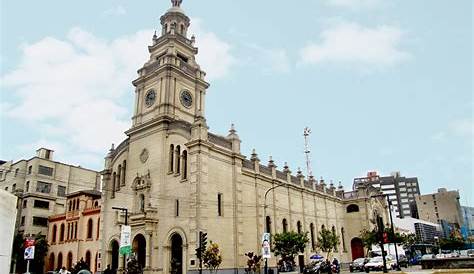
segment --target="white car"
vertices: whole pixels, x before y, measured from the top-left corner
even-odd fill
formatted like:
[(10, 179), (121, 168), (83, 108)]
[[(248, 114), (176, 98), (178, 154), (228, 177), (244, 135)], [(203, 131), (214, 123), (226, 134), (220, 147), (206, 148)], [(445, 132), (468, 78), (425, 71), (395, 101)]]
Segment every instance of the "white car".
[[(367, 272), (374, 271), (382, 271), (383, 269), (383, 260), (382, 256), (372, 257), (364, 266), (364, 270)], [(390, 256), (386, 256), (386, 265), (387, 269), (395, 269), (396, 267), (396, 263)]]

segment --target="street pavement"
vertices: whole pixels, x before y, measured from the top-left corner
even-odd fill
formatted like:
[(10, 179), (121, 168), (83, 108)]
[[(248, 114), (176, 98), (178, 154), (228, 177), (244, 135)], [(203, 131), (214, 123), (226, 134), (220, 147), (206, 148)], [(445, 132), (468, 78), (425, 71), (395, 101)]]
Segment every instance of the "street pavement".
[[(406, 268), (402, 268), (402, 271), (397, 271), (389, 270), (388, 274), (389, 273), (394, 273), (401, 274), (405, 273), (414, 274), (434, 274), (438, 273), (440, 274), (445, 273), (449, 273), (470, 274), (474, 274), (474, 269), (468, 269), (462, 270), (464, 269), (443, 270), (425, 269), (421, 269), (421, 266), (413, 266)], [(344, 269), (340, 272), (343, 274), (347, 274), (350, 273), (348, 269)], [(383, 272), (369, 272), (372, 274), (383, 274)], [(365, 274), (365, 272), (355, 272), (351, 274), (357, 273), (364, 274)]]

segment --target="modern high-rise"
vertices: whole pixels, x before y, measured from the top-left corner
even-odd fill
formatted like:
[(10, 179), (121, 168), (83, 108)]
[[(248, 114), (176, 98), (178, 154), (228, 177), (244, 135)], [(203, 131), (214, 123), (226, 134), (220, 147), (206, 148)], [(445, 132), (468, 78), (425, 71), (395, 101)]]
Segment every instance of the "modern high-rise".
[(462, 216), (460, 203), (459, 201), (460, 197), (458, 191), (449, 191), (445, 188), (440, 188), (437, 193), (422, 195), (416, 197), (416, 203), (420, 219), (432, 222), (441, 224), (441, 220), (444, 220), (451, 224), (453, 224), (457, 227), (460, 228), (462, 224)]
[(400, 172), (394, 172), (389, 176), (380, 176), (375, 172), (367, 172), (367, 177), (355, 178), (353, 184), (353, 188), (356, 189), (360, 187), (369, 185), (379, 190), (384, 194), (388, 195), (389, 200), (394, 208), (394, 212), (396, 213), (396, 217), (402, 218), (406, 216), (415, 217), (416, 213), (414, 211), (412, 206), (415, 200), (415, 196), (420, 194), (419, 186), (417, 177), (405, 177), (400, 175)]
[(53, 150), (44, 148), (39, 148), (35, 156), (27, 160), (23, 159), (16, 162), (10, 161), (3, 163), (0, 167), (0, 188), (10, 192), (18, 196), (17, 217), (15, 229), (16, 233), (23, 233), (24, 235), (47, 234), (48, 217), (52, 215), (61, 213), (64, 211), (67, 194), (78, 191), (88, 189), (98, 189), (100, 182), (100, 174), (95, 171), (59, 162), (53, 160)]

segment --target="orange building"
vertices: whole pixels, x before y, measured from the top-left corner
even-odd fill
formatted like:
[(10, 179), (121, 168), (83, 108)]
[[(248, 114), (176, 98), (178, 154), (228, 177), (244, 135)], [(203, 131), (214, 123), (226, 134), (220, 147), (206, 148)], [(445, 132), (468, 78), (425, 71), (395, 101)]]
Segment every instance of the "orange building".
[(66, 206), (66, 212), (49, 217), (48, 230), (48, 241), (50, 246), (46, 260), (46, 270), (55, 270), (64, 266), (69, 269), (82, 258), (90, 267), (91, 271), (94, 273), (100, 268), (99, 237), (99, 231), (101, 203), (101, 192), (94, 190), (86, 190), (72, 193), (67, 195)]

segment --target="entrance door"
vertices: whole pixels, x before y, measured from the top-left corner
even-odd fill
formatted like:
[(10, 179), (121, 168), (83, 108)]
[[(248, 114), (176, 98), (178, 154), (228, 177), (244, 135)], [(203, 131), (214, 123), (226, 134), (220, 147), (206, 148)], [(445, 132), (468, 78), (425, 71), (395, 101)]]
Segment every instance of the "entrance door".
[(304, 255), (300, 255), (298, 256), (298, 260), (300, 271), (300, 273), (303, 273), (304, 271), (304, 265), (305, 267), (304, 260)]
[(178, 234), (174, 234), (171, 238), (171, 253), (170, 272), (173, 274), (182, 274), (183, 262), (183, 242), (181, 236)]
[(111, 251), (111, 268), (114, 272), (115, 271), (118, 269), (119, 261), (119, 246), (118, 242), (114, 240), (114, 241), (111, 242), (111, 247), (110, 245)]
[(362, 240), (359, 238), (353, 238), (351, 241), (351, 247), (352, 259), (354, 260), (358, 258), (364, 257), (364, 252)]
[(139, 263), (142, 267), (143, 268), (145, 268), (146, 264), (146, 241), (145, 237), (141, 234), (139, 234), (135, 236), (135, 237), (132, 244), (133, 250), (133, 251), (136, 255), (136, 257)]

